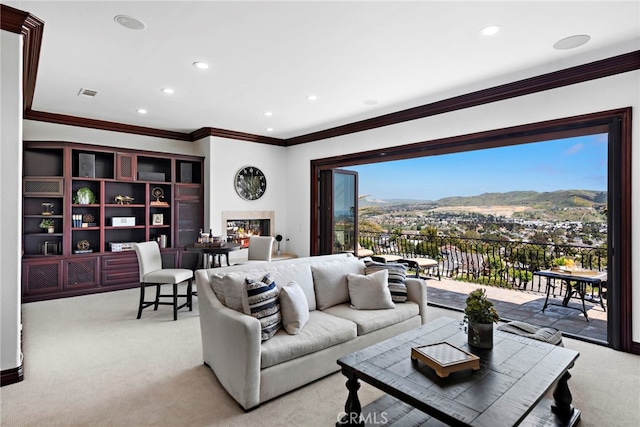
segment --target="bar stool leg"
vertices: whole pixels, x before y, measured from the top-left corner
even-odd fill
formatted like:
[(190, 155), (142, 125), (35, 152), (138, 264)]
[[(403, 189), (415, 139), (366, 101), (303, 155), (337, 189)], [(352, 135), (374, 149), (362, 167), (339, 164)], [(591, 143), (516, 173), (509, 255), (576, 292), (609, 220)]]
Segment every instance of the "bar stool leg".
[(173, 286), (173, 313), (174, 321), (178, 320), (177, 319), (178, 301), (178, 285), (174, 283)]

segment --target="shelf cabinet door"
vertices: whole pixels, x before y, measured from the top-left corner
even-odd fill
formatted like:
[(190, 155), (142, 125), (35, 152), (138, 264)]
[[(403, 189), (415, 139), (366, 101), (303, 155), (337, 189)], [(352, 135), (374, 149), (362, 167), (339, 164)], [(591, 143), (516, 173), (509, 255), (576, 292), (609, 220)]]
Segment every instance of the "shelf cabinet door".
[(177, 227), (174, 228), (176, 234), (174, 247), (182, 248), (189, 244), (196, 242), (203, 223), (202, 212), (202, 202), (199, 200), (176, 200), (176, 219)]
[(127, 153), (117, 153), (116, 179), (124, 181), (134, 181), (136, 174), (136, 155)]
[(64, 260), (64, 289), (73, 289), (89, 287), (97, 287), (99, 284), (99, 257), (82, 257), (77, 259), (70, 259)]
[(22, 284), (23, 296), (26, 298), (46, 294), (54, 293), (62, 290), (62, 260), (56, 257), (52, 259), (42, 258), (32, 261), (23, 261), (22, 276)]

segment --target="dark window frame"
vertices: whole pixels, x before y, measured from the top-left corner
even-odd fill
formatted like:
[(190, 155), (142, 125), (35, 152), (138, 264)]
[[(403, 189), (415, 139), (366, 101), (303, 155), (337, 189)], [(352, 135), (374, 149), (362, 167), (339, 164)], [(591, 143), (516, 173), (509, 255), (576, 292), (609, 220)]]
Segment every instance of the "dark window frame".
[(640, 344), (632, 341), (632, 321), (631, 238), (631, 189), (632, 167), (631, 162), (632, 108), (628, 107), (582, 115), (451, 137), (319, 159), (311, 160), (311, 226), (310, 255), (318, 254), (318, 238), (321, 232), (318, 225), (319, 200), (318, 187), (318, 178), (321, 170), (340, 168), (364, 164), (421, 157), (508, 146), (602, 133), (609, 133), (608, 191), (609, 209), (609, 250), (610, 282), (618, 284), (608, 290), (609, 304), (612, 308), (608, 323), (608, 338), (610, 346), (618, 350), (640, 354)]

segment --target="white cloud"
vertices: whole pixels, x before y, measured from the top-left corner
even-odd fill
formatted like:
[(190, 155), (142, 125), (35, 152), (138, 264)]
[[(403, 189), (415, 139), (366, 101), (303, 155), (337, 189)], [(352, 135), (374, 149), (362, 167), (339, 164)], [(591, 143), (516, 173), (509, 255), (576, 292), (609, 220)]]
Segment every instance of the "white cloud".
[(580, 151), (584, 148), (584, 144), (580, 143), (578, 143), (569, 148), (565, 151), (565, 154), (570, 155), (575, 154)]

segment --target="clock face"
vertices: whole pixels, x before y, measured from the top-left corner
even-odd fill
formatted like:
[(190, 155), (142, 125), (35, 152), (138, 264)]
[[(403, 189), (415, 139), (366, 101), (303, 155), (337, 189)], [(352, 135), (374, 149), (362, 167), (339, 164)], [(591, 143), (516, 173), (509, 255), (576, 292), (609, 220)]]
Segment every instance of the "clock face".
[(234, 182), (236, 191), (240, 197), (246, 200), (257, 200), (266, 192), (266, 178), (263, 172), (258, 168), (251, 166), (246, 166), (238, 171), (235, 177), (235, 182)]

